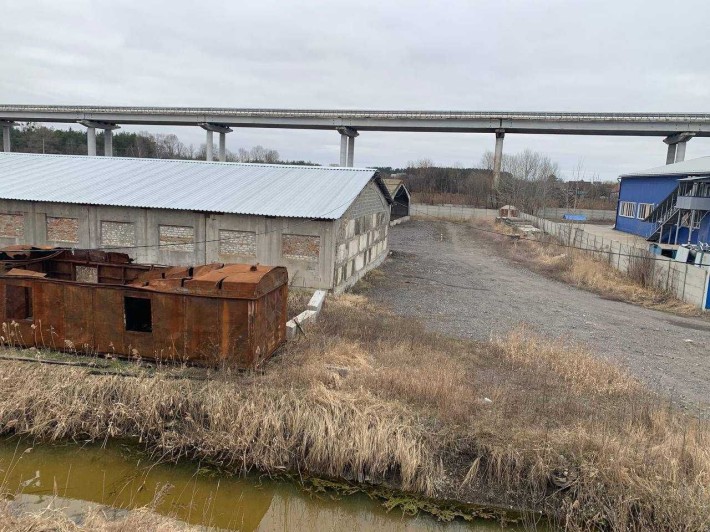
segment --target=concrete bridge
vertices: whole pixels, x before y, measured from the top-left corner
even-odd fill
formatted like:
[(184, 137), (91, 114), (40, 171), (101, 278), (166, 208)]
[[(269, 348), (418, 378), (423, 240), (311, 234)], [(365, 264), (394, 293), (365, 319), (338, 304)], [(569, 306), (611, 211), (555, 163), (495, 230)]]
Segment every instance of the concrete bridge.
[(219, 133), (218, 159), (225, 161), (225, 136), (235, 127), (333, 130), (340, 134), (340, 166), (354, 165), (355, 138), (362, 131), (489, 133), (495, 135), (494, 176), (499, 177), (505, 133), (571, 135), (660, 136), (667, 145), (667, 164), (684, 160), (687, 141), (695, 136), (710, 136), (710, 113), (579, 113), (531, 112), (416, 111), (262, 109), (88, 106), (18, 105), (0, 105), (0, 123), (3, 127), (3, 149), (10, 152), (10, 128), (18, 122), (78, 123), (87, 127), (88, 155), (96, 155), (95, 129), (104, 129), (105, 155), (112, 156), (112, 131), (122, 124), (202, 127), (206, 132), (207, 160), (212, 160), (213, 133)]

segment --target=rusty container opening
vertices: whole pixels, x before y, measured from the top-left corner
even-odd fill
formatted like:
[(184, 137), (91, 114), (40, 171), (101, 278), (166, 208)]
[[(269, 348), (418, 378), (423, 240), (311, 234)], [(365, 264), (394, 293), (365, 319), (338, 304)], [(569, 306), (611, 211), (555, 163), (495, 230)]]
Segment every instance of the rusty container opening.
[(0, 289), (4, 303), (0, 308), (4, 343), (25, 347), (36, 347), (90, 354), (99, 353), (161, 361), (185, 362), (206, 365), (227, 365), (245, 369), (259, 367), (286, 339), (288, 276), (286, 268), (244, 264), (210, 264), (193, 267), (176, 267), (134, 264), (126, 254), (91, 250), (69, 250), (17, 246), (0, 249)]

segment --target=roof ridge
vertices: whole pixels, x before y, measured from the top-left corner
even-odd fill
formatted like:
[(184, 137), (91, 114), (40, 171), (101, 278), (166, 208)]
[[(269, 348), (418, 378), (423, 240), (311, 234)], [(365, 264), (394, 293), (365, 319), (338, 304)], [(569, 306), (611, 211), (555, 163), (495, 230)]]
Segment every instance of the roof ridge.
[(377, 168), (361, 167), (348, 167), (317, 165), (306, 165), (271, 163), (252, 163), (232, 161), (206, 161), (194, 159), (171, 159), (151, 157), (139, 157), (113, 156), (109, 157), (97, 155), (92, 156), (76, 154), (46, 154), (22, 152), (0, 152), (0, 157), (7, 156), (25, 156), (45, 158), (72, 158), (99, 160), (139, 161), (143, 162), (205, 164), (231, 166), (266, 167), (269, 168), (302, 168), (322, 170), (343, 171), (377, 171)]

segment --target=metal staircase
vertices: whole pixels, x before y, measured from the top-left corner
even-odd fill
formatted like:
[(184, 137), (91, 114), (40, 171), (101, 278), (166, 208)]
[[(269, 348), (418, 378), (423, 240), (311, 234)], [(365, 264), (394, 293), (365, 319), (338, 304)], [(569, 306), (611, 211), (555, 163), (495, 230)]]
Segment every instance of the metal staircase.
[[(676, 206), (677, 200), (679, 193), (679, 188), (677, 187), (661, 202), (655, 208), (644, 221), (656, 224), (655, 228), (647, 238), (648, 241), (660, 241), (662, 228), (666, 225), (673, 222), (673, 225), (680, 223), (680, 210)], [(675, 222), (672, 221), (676, 218), (679, 218)]]

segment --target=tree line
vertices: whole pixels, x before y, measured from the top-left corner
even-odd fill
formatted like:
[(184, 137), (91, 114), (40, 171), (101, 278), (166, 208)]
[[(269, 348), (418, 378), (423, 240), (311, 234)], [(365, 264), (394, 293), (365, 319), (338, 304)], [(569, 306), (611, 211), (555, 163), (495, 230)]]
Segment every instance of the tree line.
[(597, 176), (586, 174), (581, 166), (571, 173), (570, 180), (563, 180), (558, 164), (545, 155), (528, 150), (515, 154), (504, 154), (501, 163), (501, 173), (499, 183), (494, 188), (493, 152), (486, 152), (481, 159), (480, 166), (471, 168), (459, 166), (437, 166), (429, 158), (409, 163), (406, 168), (382, 168), (382, 172), (402, 178), (416, 201), (439, 204), (444, 203), (463, 204), (491, 209), (504, 204), (512, 204), (527, 212), (537, 212), (544, 207), (581, 208), (614, 208), (616, 183), (600, 181)]
[[(144, 131), (135, 133), (120, 131), (114, 131), (112, 144), (114, 156), (122, 157), (199, 160), (205, 160), (207, 146), (203, 144), (196, 148), (192, 145), (186, 145), (174, 134), (154, 134)], [(80, 155), (87, 155), (87, 138), (85, 129), (57, 129), (32, 123), (27, 123), (11, 129), (11, 140), (13, 151), (32, 153)], [(308, 165), (317, 165), (309, 161), (285, 161), (280, 159), (279, 151), (257, 145), (248, 149), (240, 148), (235, 152), (226, 149), (226, 160), (232, 162)], [(96, 132), (96, 154), (102, 154), (104, 149), (104, 135), (102, 129)], [(215, 156), (217, 152), (213, 149)]]

